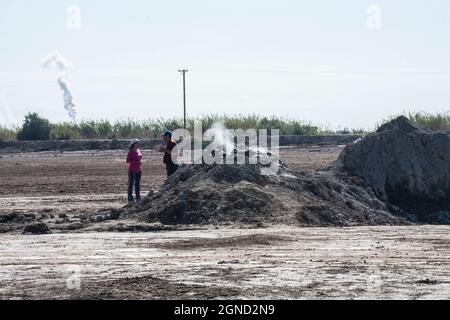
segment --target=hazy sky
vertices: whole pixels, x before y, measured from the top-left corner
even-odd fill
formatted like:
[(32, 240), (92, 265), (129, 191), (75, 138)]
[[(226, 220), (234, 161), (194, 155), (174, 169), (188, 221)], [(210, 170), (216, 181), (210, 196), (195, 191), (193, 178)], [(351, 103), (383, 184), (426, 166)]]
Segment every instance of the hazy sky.
[[(164, 1), (134, 0), (123, 1), (0, 0), (0, 120), (2, 124), (19, 123), (27, 111), (36, 111), (53, 120), (70, 120), (63, 107), (62, 94), (56, 81), (59, 72), (40, 68), (40, 60), (57, 49), (75, 67), (69, 78), (80, 119), (95, 118), (115, 119), (182, 116), (182, 78), (176, 69), (188, 67), (187, 82), (188, 113), (193, 116), (208, 113), (254, 113), (295, 117), (334, 128), (343, 127), (372, 127), (383, 118), (407, 110), (450, 111), (450, 2), (446, 0), (404, 0), (374, 1), (356, 0), (276, 1), (214, 0)], [(70, 5), (76, 5), (81, 10), (79, 30), (75, 11), (67, 11)], [(371, 4), (380, 8), (380, 26), (374, 12), (366, 13)]]

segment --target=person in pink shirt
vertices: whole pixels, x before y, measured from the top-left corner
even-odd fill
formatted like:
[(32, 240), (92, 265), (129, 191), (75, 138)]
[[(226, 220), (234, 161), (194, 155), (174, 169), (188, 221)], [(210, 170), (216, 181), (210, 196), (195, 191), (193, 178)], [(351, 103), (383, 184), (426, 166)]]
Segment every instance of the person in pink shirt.
[(130, 205), (134, 203), (133, 194), (133, 184), (135, 187), (136, 201), (138, 205), (141, 203), (140, 190), (140, 186), (142, 171), (142, 155), (139, 149), (140, 140), (134, 138), (130, 143), (130, 148), (128, 152), (126, 161), (129, 165), (128, 170), (128, 204)]

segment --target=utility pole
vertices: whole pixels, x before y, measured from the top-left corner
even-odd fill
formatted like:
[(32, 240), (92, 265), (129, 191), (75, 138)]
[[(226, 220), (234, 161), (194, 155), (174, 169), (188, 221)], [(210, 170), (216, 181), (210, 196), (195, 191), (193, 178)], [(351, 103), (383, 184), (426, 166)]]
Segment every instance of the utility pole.
[(183, 97), (184, 115), (184, 129), (186, 129), (186, 93), (185, 76), (186, 72), (188, 72), (188, 70), (186, 69), (181, 69), (183, 70), (178, 70), (178, 72), (182, 73), (183, 77)]

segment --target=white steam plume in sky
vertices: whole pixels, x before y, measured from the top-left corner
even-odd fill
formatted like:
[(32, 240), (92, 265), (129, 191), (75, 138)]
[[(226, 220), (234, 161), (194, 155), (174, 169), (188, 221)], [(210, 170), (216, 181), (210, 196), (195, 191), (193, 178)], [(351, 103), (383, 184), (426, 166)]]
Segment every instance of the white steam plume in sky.
[(70, 118), (74, 123), (76, 120), (76, 112), (75, 105), (73, 101), (73, 96), (69, 85), (68, 78), (68, 74), (69, 70), (74, 69), (74, 66), (67, 61), (57, 50), (44, 58), (41, 63), (41, 67), (48, 69), (56, 69), (60, 71), (57, 81), (61, 90), (63, 91), (63, 95), (64, 107), (68, 113)]

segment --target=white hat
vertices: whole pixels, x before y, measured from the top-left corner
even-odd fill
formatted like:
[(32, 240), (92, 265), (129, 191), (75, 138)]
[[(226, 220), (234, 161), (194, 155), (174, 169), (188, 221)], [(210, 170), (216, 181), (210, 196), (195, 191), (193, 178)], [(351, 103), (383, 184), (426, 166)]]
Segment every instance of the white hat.
[(135, 138), (131, 140), (130, 143), (130, 147), (131, 147), (135, 144), (140, 142), (140, 140)]

